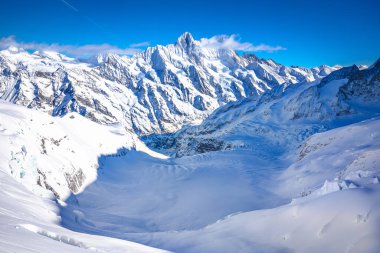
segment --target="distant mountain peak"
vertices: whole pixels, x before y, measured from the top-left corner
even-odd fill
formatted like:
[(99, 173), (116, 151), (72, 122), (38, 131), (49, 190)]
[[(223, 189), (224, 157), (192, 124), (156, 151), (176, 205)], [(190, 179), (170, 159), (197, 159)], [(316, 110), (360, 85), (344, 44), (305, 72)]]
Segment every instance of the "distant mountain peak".
[(190, 45), (193, 45), (195, 41), (193, 37), (190, 32), (186, 32), (184, 33), (178, 38), (177, 43), (178, 44), (185, 48), (188, 48), (192, 46)]
[(38, 56), (43, 58), (47, 58), (51, 60), (58, 61), (75, 61), (75, 59), (67, 56), (55, 51), (44, 50), (40, 50), (32, 53), (32, 55)]
[(118, 122), (139, 135), (174, 132), (186, 124), (198, 123), (204, 119), (214, 110), (223, 104), (251, 96), (258, 96), (267, 90), (284, 83), (290, 84), (317, 80), (329, 74), (334, 68), (318, 69), (295, 69), (278, 64), (271, 60), (260, 59), (253, 55), (242, 57), (230, 49), (214, 50), (203, 46), (187, 31), (179, 37), (177, 43), (164, 46), (158, 45), (147, 49), (129, 58), (112, 53), (103, 53), (86, 60), (75, 60), (56, 53), (43, 51), (34, 54), (24, 53), (12, 53), (8, 51), (0, 51), (0, 83), (6, 84), (0, 87), (0, 97), (11, 102), (48, 112), (55, 116), (64, 115), (70, 112), (77, 112), (97, 122), (108, 124)]

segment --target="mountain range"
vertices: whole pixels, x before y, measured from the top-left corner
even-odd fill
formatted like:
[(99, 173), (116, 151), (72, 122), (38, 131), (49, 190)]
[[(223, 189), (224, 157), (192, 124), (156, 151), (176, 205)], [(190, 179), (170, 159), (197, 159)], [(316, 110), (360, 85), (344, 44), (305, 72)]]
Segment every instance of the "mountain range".
[(260, 59), (253, 55), (240, 55), (229, 49), (218, 49), (205, 47), (198, 41), (194, 40), (190, 33), (184, 33), (175, 43), (167, 46), (156, 46), (130, 57), (108, 54), (98, 55), (85, 61), (71, 58), (55, 52), (28, 52), (18, 48), (11, 48), (0, 52), (0, 98), (4, 100), (48, 113), (53, 116), (62, 116), (70, 112), (76, 112), (96, 122), (104, 124), (120, 123), (129, 130), (139, 135), (174, 132), (188, 124), (198, 124), (214, 110), (224, 104), (247, 97), (256, 97), (279, 85), (287, 85), (302, 82), (311, 82), (327, 75), (340, 67), (321, 66), (309, 69), (301, 67), (287, 67), (270, 60)]
[(56, 52), (42, 51), (30, 52), (14, 46), (0, 52), (0, 252), (97, 252), (253, 252), (318, 252), (377, 253), (379, 248), (380, 191), (380, 59), (370, 66), (323, 66), (312, 68), (282, 65), (271, 59), (261, 59), (253, 55), (242, 55), (230, 49), (211, 48), (194, 39), (190, 33), (185, 33), (172, 45), (151, 47), (130, 57), (110, 53), (97, 55), (89, 59), (75, 59)]
[(176, 156), (188, 155), (226, 149), (237, 149), (245, 148), (257, 153), (264, 148), (276, 150), (281, 149), (291, 149), (300, 144), (313, 134), (379, 116), (380, 108), (378, 101), (380, 101), (380, 59), (368, 68), (360, 69), (356, 65), (349, 67), (344, 67), (317, 81), (311, 82), (302, 82), (290, 85), (282, 84), (277, 86), (257, 97), (253, 96), (228, 104), (217, 109), (205, 120), (199, 125), (186, 127), (173, 134), (152, 135), (142, 138), (156, 150), (161, 148)]

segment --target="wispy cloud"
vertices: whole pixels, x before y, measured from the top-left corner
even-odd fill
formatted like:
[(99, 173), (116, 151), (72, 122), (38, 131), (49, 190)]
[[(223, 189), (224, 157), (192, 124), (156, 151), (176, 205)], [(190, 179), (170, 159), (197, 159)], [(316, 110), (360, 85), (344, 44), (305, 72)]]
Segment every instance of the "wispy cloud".
[(76, 46), (78, 45), (62, 45), (57, 43), (49, 44), (45, 43), (27, 42), (20, 42), (16, 40), (14, 35), (8, 37), (0, 38), (0, 49), (4, 49), (8, 48), (12, 46), (26, 50), (30, 50), (35, 51), (37, 50), (42, 51), (51, 51), (60, 52), (68, 55), (74, 57), (89, 57), (101, 53), (106, 53), (108, 52), (123, 55), (132, 55), (137, 53), (142, 50), (136, 47), (142, 47), (146, 45), (147, 42), (138, 43), (134, 44), (127, 48), (122, 48), (112, 45), (106, 43), (104, 44), (91, 44)]
[(144, 42), (132, 44), (131, 43), (130, 47), (135, 48), (142, 47), (146, 47), (150, 45), (150, 42), (146, 41)]
[(240, 42), (240, 40), (237, 35), (234, 34), (229, 36), (227, 35), (217, 35), (210, 38), (202, 38), (200, 41), (202, 46), (206, 47), (215, 48), (219, 48), (230, 49), (238, 51), (249, 52), (253, 52), (262, 51), (271, 52), (283, 50), (287, 49), (281, 46), (272, 46), (264, 44), (254, 45), (252, 43), (246, 42)]
[[(23, 42), (17, 41), (15, 35), (0, 38), (0, 49), (5, 49), (12, 46), (26, 50), (35, 51), (50, 51), (59, 52), (77, 58), (86, 58), (101, 53), (113, 53), (121, 55), (133, 55), (142, 51), (142, 48), (149, 46), (151, 42), (144, 42), (132, 44), (128, 48), (123, 48), (105, 43), (101, 44), (73, 45), (64, 45), (56, 43), (49, 44), (45, 43), (29, 42)], [(241, 42), (236, 35), (218, 35), (210, 38), (204, 38), (200, 39), (200, 42), (203, 47), (216, 48), (223, 48), (246, 52), (254, 52), (261, 51), (272, 52), (282, 50), (287, 50), (283, 47), (279, 46), (272, 46), (264, 44), (254, 45), (248, 42)]]
[(64, 0), (61, 0), (61, 2), (67, 6), (69, 8), (75, 11), (75, 12), (79, 12), (79, 10), (71, 4)]
[(83, 12), (80, 12), (80, 10), (72, 4), (67, 1), (69, 0), (57, 0), (62, 3), (66, 6), (66, 7), (75, 12), (80, 16), (86, 20), (93, 25), (101, 30), (104, 30), (104, 28), (96, 22), (95, 21), (95, 20), (90, 17), (86, 15), (83, 15)]

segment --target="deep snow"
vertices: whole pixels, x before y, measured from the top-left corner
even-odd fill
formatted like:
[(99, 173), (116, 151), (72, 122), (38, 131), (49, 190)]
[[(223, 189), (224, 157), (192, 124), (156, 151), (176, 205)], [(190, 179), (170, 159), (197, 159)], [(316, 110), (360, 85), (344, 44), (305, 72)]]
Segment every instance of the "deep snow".
[(123, 253), (128, 252), (133, 253), (142, 252), (165, 252), (159, 250), (135, 243), (111, 238), (74, 232), (60, 226), (60, 219), (57, 204), (53, 198), (42, 198), (34, 194), (0, 169), (0, 176), (0, 252), (9, 253), (17, 253), (32, 252), (37, 253), (60, 252), (106, 252)]
[(311, 136), (302, 147), (270, 161), (243, 150), (213, 152), (176, 159), (161, 160), (136, 152), (130, 152), (125, 156), (100, 158), (102, 166), (97, 181), (80, 194), (71, 197), (61, 211), (63, 225), (73, 230), (131, 240), (157, 247), (180, 252), (322, 252), (377, 252), (379, 229), (376, 225), (380, 220), (380, 188), (378, 182), (380, 175), (379, 163), (380, 151), (380, 120), (371, 120)]

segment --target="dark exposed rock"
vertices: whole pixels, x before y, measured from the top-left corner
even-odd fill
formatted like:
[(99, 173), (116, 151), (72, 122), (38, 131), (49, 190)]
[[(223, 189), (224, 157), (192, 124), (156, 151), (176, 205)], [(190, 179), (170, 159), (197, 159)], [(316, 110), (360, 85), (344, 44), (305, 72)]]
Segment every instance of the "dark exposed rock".
[(80, 169), (73, 174), (65, 173), (65, 177), (69, 188), (72, 192), (77, 193), (80, 188), (82, 185), (85, 179), (85, 176), (82, 170)]

